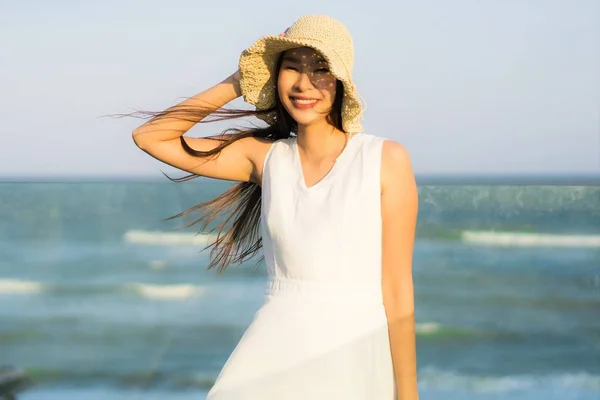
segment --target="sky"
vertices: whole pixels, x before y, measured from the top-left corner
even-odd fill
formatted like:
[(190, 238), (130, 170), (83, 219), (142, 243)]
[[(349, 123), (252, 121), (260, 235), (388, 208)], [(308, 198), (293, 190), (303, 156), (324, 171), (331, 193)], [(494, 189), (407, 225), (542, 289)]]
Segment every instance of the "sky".
[[(384, 0), (357, 1), (319, 0), (289, 1), (264, 0), (190, 1), (143, 0), (65, 1), (0, 0), (0, 177), (114, 176), (155, 177), (175, 171), (138, 150), (131, 139), (131, 133), (141, 120), (102, 117), (137, 110), (162, 110), (215, 84), (236, 70), (240, 53), (261, 36), (280, 33), (303, 14), (327, 14), (343, 22), (352, 33), (355, 46), (354, 80), (367, 105), (363, 122), (366, 132), (400, 141), (409, 151), (415, 173), (441, 175), (586, 174), (600, 176), (600, 2), (596, 0), (503, 0), (422, 0), (418, 1)], [(192, 136), (207, 136), (225, 129), (228, 125), (204, 124), (187, 133)], [(239, 99), (232, 105), (244, 106)]]

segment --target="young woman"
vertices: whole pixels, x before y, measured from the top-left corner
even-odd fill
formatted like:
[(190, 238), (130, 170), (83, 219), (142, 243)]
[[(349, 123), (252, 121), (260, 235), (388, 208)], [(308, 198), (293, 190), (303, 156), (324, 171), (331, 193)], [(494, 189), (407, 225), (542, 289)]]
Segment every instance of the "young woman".
[[(223, 270), (229, 263), (244, 261), (262, 248), (269, 276), (264, 303), (224, 367), (207, 397), (212, 400), (247, 399), (391, 399), (417, 400), (417, 390), (412, 258), (417, 211), (417, 190), (408, 155), (399, 143), (362, 132), (360, 99), (352, 81), (353, 47), (351, 35), (341, 23), (326, 16), (301, 17), (282, 35), (264, 37), (242, 53), (238, 71), (215, 86), (163, 112), (133, 131), (134, 141), (145, 153), (191, 174), (241, 182), (237, 186), (211, 202), (195, 207), (204, 211), (204, 225), (228, 209), (232, 227), (217, 237), (210, 266)], [(267, 122), (267, 127), (244, 130), (232, 130), (213, 138), (183, 138), (185, 132), (209, 115), (218, 119), (254, 115)], [(222, 111), (223, 105), (240, 96), (257, 108), (253, 111)]]

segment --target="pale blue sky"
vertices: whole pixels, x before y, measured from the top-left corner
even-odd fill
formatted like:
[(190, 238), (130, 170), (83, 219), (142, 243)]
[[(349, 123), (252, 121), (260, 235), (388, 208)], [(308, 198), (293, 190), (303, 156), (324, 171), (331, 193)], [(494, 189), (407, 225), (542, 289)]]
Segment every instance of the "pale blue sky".
[[(600, 3), (596, 0), (474, 0), (368, 1), (306, 0), (297, 2), (265, 0), (189, 1), (146, 0), (64, 1), (0, 0), (0, 175), (131, 175), (160, 176), (160, 170), (172, 171), (135, 148), (129, 133), (140, 121), (97, 118), (105, 114), (127, 112), (136, 109), (162, 109), (219, 81), (235, 70), (240, 52), (260, 36), (280, 33), (302, 14), (322, 13), (333, 16), (349, 26), (355, 41), (355, 82), (368, 104), (364, 122), (367, 131), (402, 142), (410, 151), (416, 173), (424, 174), (600, 173)], [(225, 127), (215, 124), (193, 129), (192, 135), (208, 135)]]

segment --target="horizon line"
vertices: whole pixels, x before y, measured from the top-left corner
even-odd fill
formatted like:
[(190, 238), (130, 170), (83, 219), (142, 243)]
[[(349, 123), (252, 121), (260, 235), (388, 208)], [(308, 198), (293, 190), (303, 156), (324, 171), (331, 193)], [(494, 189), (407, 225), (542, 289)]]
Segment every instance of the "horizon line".
[[(586, 173), (565, 174), (553, 173), (531, 173), (511, 174), (503, 173), (469, 174), (450, 173), (446, 174), (415, 174), (416, 181), (420, 185), (520, 185), (600, 186), (600, 174)], [(46, 176), (40, 175), (4, 176), (0, 175), (0, 183), (172, 183), (166, 176), (143, 175), (101, 175), (60, 175)], [(196, 179), (235, 184), (236, 182), (201, 176)]]

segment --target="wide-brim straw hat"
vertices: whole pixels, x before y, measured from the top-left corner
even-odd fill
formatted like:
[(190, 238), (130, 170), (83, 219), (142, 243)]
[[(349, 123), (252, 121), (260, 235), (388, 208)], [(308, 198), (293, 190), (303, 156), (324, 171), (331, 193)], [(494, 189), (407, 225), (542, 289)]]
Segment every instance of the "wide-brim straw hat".
[[(242, 95), (245, 101), (255, 106), (257, 110), (266, 110), (274, 107), (277, 94), (276, 87), (277, 78), (275, 74), (278, 58), (282, 52), (293, 48), (304, 47), (309, 47), (319, 52), (329, 64), (329, 68), (332, 75), (342, 82), (344, 87), (344, 96), (342, 102), (342, 127), (345, 132), (361, 132), (363, 128), (360, 122), (363, 110), (361, 105), (360, 96), (352, 80), (352, 74), (354, 59), (354, 48), (352, 38), (347, 28), (340, 22), (330, 17), (323, 15), (310, 15), (301, 17), (282, 35), (272, 35), (263, 37), (258, 40), (250, 47), (242, 52), (239, 62), (240, 84)], [(274, 124), (276, 117), (273, 112), (259, 117), (269, 124)]]

